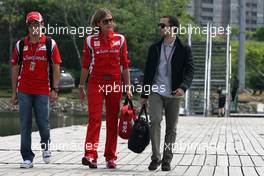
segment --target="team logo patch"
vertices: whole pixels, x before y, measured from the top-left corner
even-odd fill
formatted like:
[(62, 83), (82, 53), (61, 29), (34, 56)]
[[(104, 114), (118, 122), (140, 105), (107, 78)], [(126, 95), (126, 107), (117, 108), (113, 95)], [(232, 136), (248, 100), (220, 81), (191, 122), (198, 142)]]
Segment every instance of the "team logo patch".
[(24, 46), (23, 51), (28, 51), (28, 46)]
[(95, 47), (99, 47), (100, 45), (100, 41), (94, 41), (94, 45)]
[(42, 50), (46, 51), (46, 46), (44, 44), (43, 46), (38, 49), (38, 50)]
[(120, 41), (118, 40), (119, 41), (114, 41), (113, 44), (113, 46), (120, 46)]

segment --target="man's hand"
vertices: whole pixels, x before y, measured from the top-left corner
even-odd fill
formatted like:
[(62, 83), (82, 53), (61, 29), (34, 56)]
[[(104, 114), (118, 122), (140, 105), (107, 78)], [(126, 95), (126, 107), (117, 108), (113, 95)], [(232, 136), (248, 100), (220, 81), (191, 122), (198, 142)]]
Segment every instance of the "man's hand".
[(13, 93), (12, 95), (11, 102), (13, 105), (17, 105), (18, 103), (17, 93)]
[(58, 93), (56, 91), (52, 90), (51, 92), (50, 99), (50, 100), (53, 104), (53, 102), (57, 101), (58, 97)]
[(86, 92), (84, 88), (79, 88), (79, 94), (81, 101), (85, 101), (86, 97)]
[(141, 98), (140, 100), (140, 104), (143, 105), (143, 104), (147, 105), (147, 99), (145, 98)]
[(129, 100), (130, 99), (131, 100), (133, 96), (132, 92), (131, 91), (127, 91), (126, 94)]
[(184, 96), (185, 93), (184, 93), (183, 89), (179, 88), (177, 89), (171, 93), (175, 96)]

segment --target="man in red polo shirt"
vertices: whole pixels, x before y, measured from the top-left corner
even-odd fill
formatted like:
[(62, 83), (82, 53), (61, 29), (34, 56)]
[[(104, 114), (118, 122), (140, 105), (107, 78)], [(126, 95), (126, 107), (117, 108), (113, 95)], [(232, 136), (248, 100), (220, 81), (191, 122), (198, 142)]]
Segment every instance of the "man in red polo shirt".
[[(19, 166), (22, 168), (32, 168), (33, 164), (34, 154), (31, 149), (31, 139), (32, 117), (32, 109), (34, 112), (41, 139), (42, 156), (45, 163), (49, 163), (51, 159), (51, 152), (49, 151), (50, 135), (49, 110), (49, 102), (57, 100), (58, 87), (60, 75), (60, 68), (61, 59), (57, 45), (53, 39), (49, 39), (50, 43), (51, 62), (49, 62), (48, 58), (47, 37), (41, 33), (41, 29), (44, 25), (42, 15), (38, 12), (33, 11), (27, 14), (26, 21), (29, 34), (23, 39), (18, 41), (14, 49), (11, 62), (12, 64), (12, 90), (13, 88), (12, 101), (13, 104), (19, 104), (19, 108), (21, 131), (21, 146), (20, 151), (24, 162)], [(52, 76), (53, 86), (50, 85), (49, 75), (50, 63), (52, 66)]]

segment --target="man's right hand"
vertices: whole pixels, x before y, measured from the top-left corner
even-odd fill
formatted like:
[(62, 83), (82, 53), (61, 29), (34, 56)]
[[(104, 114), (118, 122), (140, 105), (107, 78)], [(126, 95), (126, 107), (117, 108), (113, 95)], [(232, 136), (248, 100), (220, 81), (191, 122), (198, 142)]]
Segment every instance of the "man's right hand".
[(141, 105), (145, 104), (146, 106), (147, 102), (147, 99), (146, 98), (142, 98), (140, 99), (140, 103)]
[(18, 101), (17, 94), (15, 93), (12, 94), (11, 102), (13, 105), (17, 105), (18, 103)]
[(85, 101), (86, 97), (86, 92), (84, 88), (79, 88), (79, 92), (80, 98), (82, 101)]

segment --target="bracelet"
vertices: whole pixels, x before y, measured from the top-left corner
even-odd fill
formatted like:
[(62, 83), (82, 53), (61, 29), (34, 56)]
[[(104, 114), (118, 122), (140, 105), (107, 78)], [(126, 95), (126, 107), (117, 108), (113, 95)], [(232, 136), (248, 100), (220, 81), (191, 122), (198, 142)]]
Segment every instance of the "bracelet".
[(79, 84), (78, 88), (84, 89), (84, 85)]
[(56, 88), (52, 88), (52, 91), (55, 91), (57, 94), (59, 92), (59, 88), (57, 86)]

